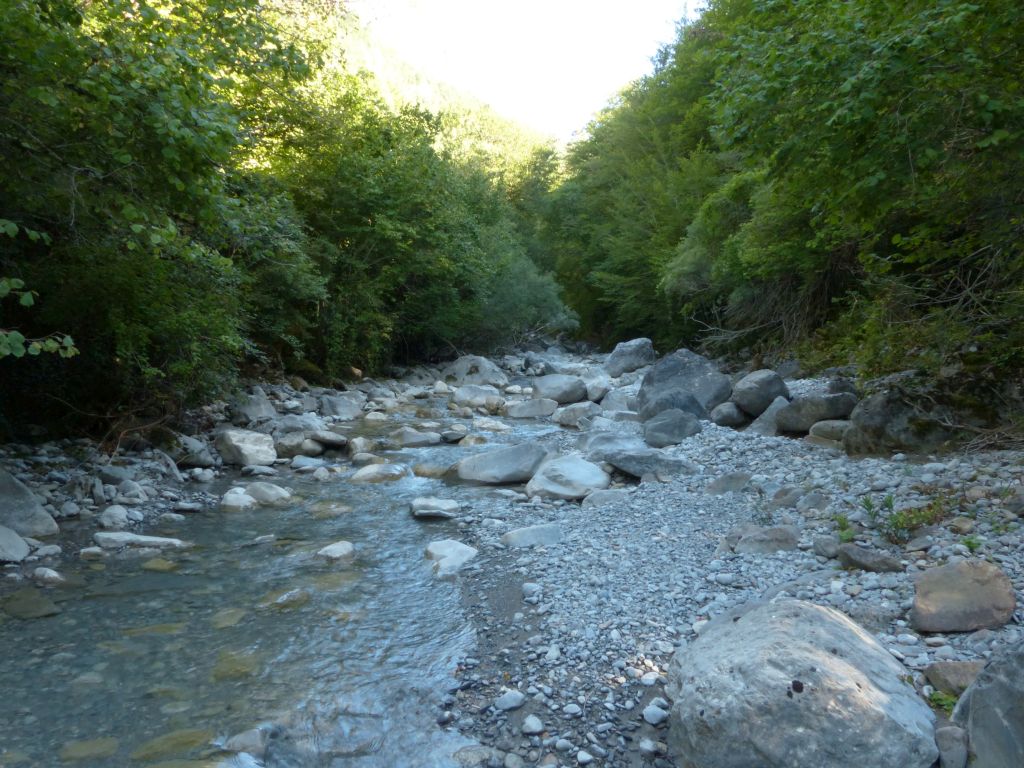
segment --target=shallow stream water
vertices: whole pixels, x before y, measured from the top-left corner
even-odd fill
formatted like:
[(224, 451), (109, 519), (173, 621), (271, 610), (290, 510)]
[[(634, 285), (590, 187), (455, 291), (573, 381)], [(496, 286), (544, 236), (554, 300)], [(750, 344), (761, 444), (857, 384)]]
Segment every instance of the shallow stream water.
[[(46, 592), (62, 612), (46, 619), (0, 622), (0, 765), (160, 766), (173, 767), (250, 765), (211, 747), (211, 743), (265, 723), (273, 743), (265, 756), (267, 768), (310, 766), (453, 766), (452, 754), (469, 742), (437, 726), (440, 698), (450, 686), (456, 660), (471, 653), (474, 641), (455, 582), (435, 579), (422, 551), (430, 540), (460, 537), (455, 523), (415, 521), (407, 510), (414, 496), (439, 495), (472, 503), (487, 491), (413, 476), (392, 484), (355, 485), (343, 480), (318, 483), (286, 471), (272, 482), (292, 488), (296, 495), (286, 506), (227, 513), (216, 510), (188, 516), (182, 524), (148, 526), (143, 533), (179, 537), (195, 543), (192, 549), (142, 557), (112, 557), (99, 564), (69, 559), (60, 567), (70, 586)], [(392, 462), (451, 464), (468, 451), (441, 446), (389, 454)], [(356, 558), (349, 564), (329, 563), (316, 556), (317, 549), (342, 538), (356, 544)], [(65, 523), (62, 533), (88, 545), (94, 522)], [(529, 438), (537, 428), (517, 427), (516, 432), (491, 436), (499, 442)], [(217, 494), (231, 485), (226, 480), (210, 489)]]

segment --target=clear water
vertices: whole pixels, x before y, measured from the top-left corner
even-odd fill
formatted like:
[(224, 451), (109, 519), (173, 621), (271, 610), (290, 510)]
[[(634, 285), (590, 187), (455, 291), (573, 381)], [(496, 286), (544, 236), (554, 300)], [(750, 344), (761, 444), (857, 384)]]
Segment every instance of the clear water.
[[(439, 495), (472, 501), (485, 491), (414, 477), (391, 484), (357, 486), (341, 480), (321, 484), (288, 475), (273, 481), (293, 488), (300, 498), (288, 506), (241, 513), (211, 512), (189, 516), (183, 524), (147, 528), (146, 533), (176, 536), (196, 543), (192, 550), (162, 554), (177, 570), (157, 572), (149, 558), (110, 558), (101, 565), (69, 561), (60, 569), (75, 585), (46, 593), (59, 604), (62, 613), (45, 619), (0, 622), (0, 766), (218, 766), (243, 765), (209, 743), (264, 723), (276, 723), (280, 734), (265, 757), (267, 766), (405, 766), (413, 768), (454, 765), (451, 755), (468, 742), (436, 725), (439, 698), (450, 685), (456, 659), (472, 652), (474, 638), (461, 608), (457, 584), (434, 579), (422, 552), (427, 541), (459, 536), (455, 524), (415, 522), (408, 513), (407, 502), (417, 495)], [(394, 454), (391, 460), (447, 464), (468, 453), (466, 449), (439, 447)], [(317, 549), (343, 538), (357, 545), (357, 557), (350, 565), (330, 564), (315, 556)], [(520, 440), (551, 429), (536, 426), (492, 438), (502, 442)], [(86, 542), (95, 526), (71, 523), (64, 530)], [(99, 756), (63, 763), (63, 759), (96, 750)], [(272, 534), (273, 542), (253, 543)]]

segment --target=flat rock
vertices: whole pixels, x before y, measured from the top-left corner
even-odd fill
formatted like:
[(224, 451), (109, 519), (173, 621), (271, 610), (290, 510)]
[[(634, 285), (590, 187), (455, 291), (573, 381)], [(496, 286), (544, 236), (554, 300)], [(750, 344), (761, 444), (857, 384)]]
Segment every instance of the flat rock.
[(734, 548), (736, 553), (757, 554), (769, 554), (780, 551), (794, 550), (798, 548), (799, 538), (799, 531), (795, 526), (787, 525), (766, 527), (753, 526), (740, 537)]
[(491, 484), (506, 484), (526, 482), (533, 477), (537, 469), (547, 456), (546, 450), (537, 444), (525, 443), (482, 453), (461, 460), (456, 466), (457, 476), (463, 480)]
[(846, 568), (854, 568), (871, 572), (901, 572), (905, 569), (899, 560), (877, 549), (862, 547), (852, 543), (846, 543), (839, 546), (837, 550), (837, 557), (841, 565)]
[(59, 527), (51, 515), (47, 512), (34, 494), (19, 480), (5, 470), (0, 469), (0, 524), (12, 530), (21, 536), (41, 537), (59, 534)]
[(389, 435), (392, 442), (402, 447), (422, 447), (440, 444), (443, 439), (439, 433), (431, 431), (420, 431), (410, 427), (405, 426)]
[(1005, 625), (1012, 617), (1016, 604), (1013, 586), (1006, 574), (996, 566), (983, 560), (971, 560), (931, 568), (920, 575), (915, 584), (915, 597), (910, 616), (912, 625), (916, 630), (926, 632), (967, 632), (985, 628), (995, 628)]
[(505, 415), (510, 418), (545, 418), (550, 416), (555, 412), (558, 407), (558, 402), (552, 399), (544, 398), (536, 398), (523, 401), (507, 403), (505, 407)]
[(782, 600), (771, 603), (750, 603), (728, 612), (708, 623), (694, 642), (674, 656), (669, 666), (667, 691), (676, 703), (671, 709), (668, 736), (672, 753), (686, 756), (683, 765), (693, 768), (815, 768), (849, 766), (864, 768), (930, 768), (939, 755), (934, 740), (934, 714), (905, 680), (906, 670), (876, 640), (840, 612), (802, 601)]
[(561, 542), (562, 536), (562, 531), (560, 527), (554, 524), (542, 524), (516, 529), (506, 533), (500, 538), (503, 545), (511, 547), (553, 546)]
[(260, 481), (249, 483), (245, 488), (245, 493), (261, 504), (274, 504), (286, 501), (291, 498), (291, 492), (288, 490), (272, 483)]
[(103, 549), (120, 549), (126, 547), (141, 547), (161, 549), (184, 549), (193, 545), (176, 538), (172, 538), (143, 535), (126, 532), (98, 532), (93, 535), (94, 542)]
[(33, 587), (26, 587), (9, 594), (0, 604), (6, 613), (14, 618), (25, 620), (45, 617), (61, 613), (59, 607), (41, 591)]
[(402, 465), (382, 463), (364, 465), (349, 478), (350, 482), (357, 483), (373, 483), (392, 482), (400, 480), (409, 474), (408, 468)]
[(273, 464), (277, 457), (273, 438), (269, 435), (248, 430), (234, 429), (226, 429), (218, 434), (215, 439), (215, 446), (223, 459), (227, 463), (241, 466), (252, 465), (268, 465)]
[(435, 561), (434, 571), (437, 576), (444, 577), (453, 575), (478, 554), (478, 550), (459, 541), (450, 539), (431, 542), (426, 548), (426, 558)]
[(352, 557), (354, 554), (354, 546), (350, 541), (340, 540), (324, 547), (317, 551), (317, 555), (330, 560), (338, 560)]
[(606, 489), (610, 482), (609, 475), (598, 466), (577, 456), (562, 456), (542, 464), (526, 487), (527, 495), (570, 500), (583, 498), (593, 491)]
[(662, 450), (651, 448), (644, 449), (608, 451), (604, 457), (604, 461), (621, 471), (634, 477), (641, 478), (646, 475), (665, 476), (684, 474), (692, 474), (698, 471), (696, 465), (685, 459), (668, 455)]
[(952, 717), (953, 722), (966, 731), (969, 743), (971, 768), (1013, 768), (1024, 765), (1024, 643), (1018, 642), (1003, 648), (996, 653), (959, 700)]
[(491, 403), (503, 402), (500, 392), (496, 387), (481, 385), (464, 385), (453, 390), (450, 396), (450, 401), (456, 405), (472, 408), (484, 407)]

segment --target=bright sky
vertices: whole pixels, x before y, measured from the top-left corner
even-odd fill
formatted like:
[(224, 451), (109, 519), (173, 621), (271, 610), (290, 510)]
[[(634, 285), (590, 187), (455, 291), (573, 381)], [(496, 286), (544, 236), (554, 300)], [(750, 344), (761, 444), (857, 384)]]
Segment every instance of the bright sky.
[(652, 70), (651, 60), (660, 46), (675, 39), (676, 24), (701, 4), (696, 0), (350, 0), (349, 5), (382, 43), (398, 52), (408, 63), (432, 79), (447, 83), (485, 102), (504, 115), (564, 141), (584, 130), (589, 120), (625, 85)]

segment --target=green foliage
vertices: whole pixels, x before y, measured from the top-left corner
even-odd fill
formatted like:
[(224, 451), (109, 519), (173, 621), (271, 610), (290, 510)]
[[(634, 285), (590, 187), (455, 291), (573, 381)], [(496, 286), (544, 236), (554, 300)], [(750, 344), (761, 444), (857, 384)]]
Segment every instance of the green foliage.
[(959, 698), (943, 691), (933, 691), (929, 697), (929, 702), (932, 707), (943, 712), (948, 716), (951, 716)]
[(1024, 195), (1016, 181), (1024, 170), (1024, 96), (1018, 76), (1024, 62), (1024, 7), (994, 0), (893, 3), (878, 0), (790, 2), (786, 0), (714, 0), (698, 21), (682, 27), (677, 42), (661, 53), (656, 73), (631, 85), (591, 127), (590, 136), (570, 149), (568, 178), (553, 198), (552, 250), (560, 254), (559, 273), (587, 331), (612, 339), (638, 332), (672, 344), (702, 343), (727, 349), (811, 340), (804, 349), (822, 364), (859, 362), (868, 374), (913, 368), (934, 373), (950, 369), (995, 380), (1024, 368), (1024, 237)]

